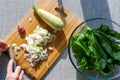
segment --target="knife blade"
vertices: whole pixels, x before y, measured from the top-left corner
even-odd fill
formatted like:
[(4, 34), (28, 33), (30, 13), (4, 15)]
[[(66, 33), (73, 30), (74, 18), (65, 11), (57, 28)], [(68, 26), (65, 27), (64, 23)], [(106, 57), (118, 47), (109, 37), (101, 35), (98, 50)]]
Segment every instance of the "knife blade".
[(10, 59), (13, 59), (14, 63), (13, 66), (13, 70), (14, 72), (17, 64), (15, 60), (14, 55), (12, 49), (11, 45), (10, 47), (9, 45), (9, 53), (8, 51)]

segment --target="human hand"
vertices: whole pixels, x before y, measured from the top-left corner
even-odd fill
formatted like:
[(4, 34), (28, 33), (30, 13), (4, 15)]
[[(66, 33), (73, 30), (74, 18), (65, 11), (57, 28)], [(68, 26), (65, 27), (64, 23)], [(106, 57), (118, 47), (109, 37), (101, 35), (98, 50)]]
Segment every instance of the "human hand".
[(6, 79), (4, 80), (23, 80), (24, 71), (22, 70), (21, 69), (20, 65), (19, 67), (18, 65), (13, 73), (13, 60), (10, 60), (7, 66), (7, 70)]
[(4, 52), (5, 50), (6, 52), (7, 46), (8, 46), (6, 42), (2, 40), (0, 40), (0, 53)]

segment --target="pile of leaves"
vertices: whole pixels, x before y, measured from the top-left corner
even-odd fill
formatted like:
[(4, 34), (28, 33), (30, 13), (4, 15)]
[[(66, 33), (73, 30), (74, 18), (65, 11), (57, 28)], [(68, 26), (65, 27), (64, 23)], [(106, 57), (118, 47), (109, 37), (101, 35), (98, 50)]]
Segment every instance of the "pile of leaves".
[(94, 70), (101, 71), (99, 72), (105, 76), (110, 75), (114, 70), (114, 66), (116, 65), (120, 65), (120, 47), (118, 43), (118, 41), (120, 38), (120, 33), (119, 33), (116, 31), (109, 28), (109, 26), (105, 25), (102, 24), (101, 26), (95, 29), (92, 29), (87, 26), (79, 33), (75, 36), (72, 36), (71, 42), (70, 43), (72, 47), (72, 50), (76, 59), (77, 59), (77, 63), (78, 63), (77, 65), (79, 69), (84, 70)]

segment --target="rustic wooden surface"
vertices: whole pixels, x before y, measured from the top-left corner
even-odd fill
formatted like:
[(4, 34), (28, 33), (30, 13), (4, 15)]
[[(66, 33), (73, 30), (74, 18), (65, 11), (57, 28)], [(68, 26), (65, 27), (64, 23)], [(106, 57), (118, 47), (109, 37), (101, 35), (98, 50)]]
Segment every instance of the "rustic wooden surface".
[[(66, 7), (81, 19), (85, 20), (88, 19), (96, 17), (103, 17), (109, 19), (111, 19), (115, 21), (120, 24), (120, 1), (118, 0), (83, 0), (57, 0), (58, 2), (62, 4)], [(0, 37), (1, 39), (5, 39), (14, 28), (20, 21), (23, 17), (29, 10), (32, 6), (34, 4), (39, 0), (5, 0), (0, 0), (0, 31), (1, 29), (0, 33)], [(69, 60), (67, 49), (67, 47), (62, 54), (52, 66), (44, 76), (41, 80), (80, 80), (83, 78), (81, 77), (80, 77), (71, 64)], [(0, 59), (0, 80), (4, 80), (4, 79), (6, 75), (6, 68), (8, 60), (8, 58), (3, 54)], [(30, 77), (26, 75), (24, 76), (25, 80), (32, 80), (32, 78), (28, 78)], [(119, 78), (117, 79), (119, 80)]]
[[(15, 43), (19, 46), (21, 45), (19, 44), (25, 43), (25, 37), (29, 34), (33, 33), (33, 31), (36, 27), (36, 26), (40, 25), (42, 27), (46, 29), (52, 34), (54, 34), (56, 35), (56, 39), (55, 39), (47, 46), (51, 46), (53, 47), (53, 51), (48, 53), (49, 54), (48, 59), (38, 64), (34, 67), (31, 67), (27, 61), (28, 60), (24, 59), (24, 51), (20, 50), (22, 51), (18, 52), (18, 56), (15, 56), (15, 54), (13, 51), (14, 55), (14, 56), (16, 60), (17, 64), (21, 66), (23, 70), (31, 76), (35, 78), (37, 80), (41, 79), (43, 76), (48, 70), (51, 66), (61, 54), (63, 51), (67, 46), (69, 38), (71, 34), (75, 27), (79, 25), (81, 22), (81, 20), (76, 16), (69, 11), (65, 8), (59, 5), (57, 1), (58, 0), (40, 0), (36, 2), (35, 6), (37, 6), (37, 7), (45, 10), (57, 16), (62, 19), (65, 25), (63, 29), (64, 30), (58, 31), (55, 33), (54, 32), (54, 30), (52, 29), (42, 21), (36, 13), (31, 9), (27, 13), (18, 24), (12, 32), (13, 33), (10, 33), (6, 39), (7, 44), (11, 45), (10, 46), (14, 43)], [(18, 32), (17, 27), (19, 24), (23, 25), (25, 28), (25, 33), (21, 34)], [(54, 9), (59, 9), (63, 11), (66, 16), (61, 16), (63, 15), (59, 13)], [(32, 18), (32, 20), (30, 23), (29, 18)], [(52, 5), (49, 5), (50, 4)]]

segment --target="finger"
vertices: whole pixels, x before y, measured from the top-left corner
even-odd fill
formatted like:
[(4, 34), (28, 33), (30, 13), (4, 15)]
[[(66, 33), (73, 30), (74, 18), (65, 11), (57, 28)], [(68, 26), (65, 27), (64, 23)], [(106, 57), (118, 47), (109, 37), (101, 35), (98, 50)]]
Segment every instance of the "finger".
[(0, 39), (0, 44), (3, 45), (5, 45), (6, 47), (7, 43), (5, 41), (1, 40)]
[(24, 71), (22, 70), (19, 76), (19, 80), (23, 80)]
[(3, 40), (0, 40), (0, 52), (2, 52), (6, 51), (7, 47), (6, 41), (5, 43)]
[(15, 75), (19, 75), (21, 71), (21, 67), (19, 66), (17, 66), (15, 70)]
[(13, 65), (13, 60), (11, 59), (8, 64), (7, 67), (7, 74), (11, 74), (12, 73)]

